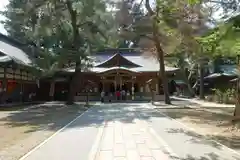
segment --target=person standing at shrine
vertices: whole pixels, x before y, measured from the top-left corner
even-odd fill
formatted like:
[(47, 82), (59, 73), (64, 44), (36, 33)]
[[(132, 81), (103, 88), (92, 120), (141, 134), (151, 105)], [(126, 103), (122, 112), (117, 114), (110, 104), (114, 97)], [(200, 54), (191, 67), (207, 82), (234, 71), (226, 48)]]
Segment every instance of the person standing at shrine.
[(124, 90), (121, 91), (122, 100), (126, 100), (126, 91)]
[(113, 95), (111, 91), (109, 94), (109, 102), (113, 102), (112, 101), (113, 97), (112, 99)]
[(105, 92), (102, 90), (101, 95), (101, 101), (103, 104), (104, 100)]
[(116, 90), (116, 96), (117, 100), (120, 100), (121, 94), (122, 93), (118, 90), (117, 92)]

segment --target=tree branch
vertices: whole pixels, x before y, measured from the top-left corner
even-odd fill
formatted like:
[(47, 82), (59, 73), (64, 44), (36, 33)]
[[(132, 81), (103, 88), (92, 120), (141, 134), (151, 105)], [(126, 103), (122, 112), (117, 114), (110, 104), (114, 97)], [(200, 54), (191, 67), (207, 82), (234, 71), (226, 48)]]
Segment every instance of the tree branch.
[(90, 23), (87, 21), (85, 22), (84, 22), (80, 24), (77, 25), (77, 27), (80, 27), (84, 25)]
[(78, 28), (77, 25), (77, 19), (76, 15), (77, 17), (76, 13), (77, 15), (76, 11), (74, 11), (72, 7), (72, 3), (68, 0), (66, 2), (66, 3), (68, 10), (70, 14), (72, 27), (73, 27), (73, 40), (74, 48), (76, 48), (78, 42), (77, 41), (79, 34)]
[(155, 40), (151, 37), (146, 35), (139, 35), (139, 37), (144, 37), (150, 40), (154, 41)]
[(145, 5), (145, 6), (148, 11), (148, 12), (151, 16), (154, 15), (154, 12), (150, 6), (149, 1), (150, 0), (146, 0)]

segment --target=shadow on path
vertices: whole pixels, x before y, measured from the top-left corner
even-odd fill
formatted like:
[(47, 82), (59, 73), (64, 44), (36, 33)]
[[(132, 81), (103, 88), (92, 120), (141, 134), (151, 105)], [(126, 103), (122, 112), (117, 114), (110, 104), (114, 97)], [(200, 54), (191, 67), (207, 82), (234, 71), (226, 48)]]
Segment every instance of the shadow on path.
[(31, 108), (22, 110), (14, 111), (8, 111), (4, 112), (6, 116), (2, 116), (2, 118), (0, 118), (0, 124), (3, 124), (6, 128), (17, 127), (29, 126), (29, 129), (25, 131), (28, 132), (34, 132), (36, 131), (45, 129), (50, 130), (57, 130), (62, 127), (67, 123), (69, 122), (81, 113), (87, 109), (87, 107), (82, 105), (76, 105), (68, 106), (62, 103), (44, 103), (46, 104), (34, 105), (29, 107)]
[[(113, 103), (115, 104), (108, 104), (96, 105), (88, 110), (79, 120), (71, 124), (66, 130), (74, 128), (82, 128), (86, 127), (93, 126), (99, 127), (105, 121), (111, 122), (112, 121), (118, 121), (124, 123), (136, 123), (133, 121), (137, 119), (146, 121), (150, 124), (153, 118), (156, 118), (162, 133), (170, 134), (177, 139), (181, 138), (178, 134), (183, 134), (191, 138), (191, 143), (198, 145), (203, 144), (211, 148), (216, 148), (212, 150), (220, 153), (227, 151), (225, 147), (225, 149), (219, 144), (215, 142), (208, 139), (209, 137), (204, 137), (192, 131), (188, 130), (179, 124), (172, 122), (172, 120), (166, 117), (162, 114), (158, 112), (154, 109), (150, 107), (146, 107), (148, 104), (145, 105), (144, 103), (138, 104), (131, 103), (121, 104)], [(1, 119), (0, 120), (6, 122), (8, 126), (13, 127), (18, 127), (26, 125), (38, 126), (34, 129), (40, 129), (57, 130), (65, 124), (73, 119), (73, 117), (77, 117), (80, 113), (86, 110), (87, 108), (81, 105), (68, 106), (61, 104), (47, 104), (40, 107), (10, 114), (6, 117)], [(190, 153), (182, 158), (174, 158), (181, 160), (225, 160), (221, 158), (217, 153), (209, 151), (209, 153), (200, 156), (200, 157)], [(163, 128), (161, 128), (161, 122), (165, 121), (176, 125), (169, 126), (170, 129), (166, 130)], [(184, 116), (184, 114), (176, 112), (172, 112), (173, 118)], [(233, 157), (234, 155), (227, 160), (240, 160), (238, 157)], [(212, 117), (203, 117), (206, 121)], [(184, 144), (175, 144), (181, 148)], [(236, 147), (240, 147), (240, 144), (236, 144), (235, 148)], [(197, 121), (197, 113), (195, 113), (196, 119)], [(159, 136), (162, 136), (161, 133), (158, 132)], [(239, 140), (235, 143), (240, 143)], [(186, 110), (187, 113), (190, 110)]]

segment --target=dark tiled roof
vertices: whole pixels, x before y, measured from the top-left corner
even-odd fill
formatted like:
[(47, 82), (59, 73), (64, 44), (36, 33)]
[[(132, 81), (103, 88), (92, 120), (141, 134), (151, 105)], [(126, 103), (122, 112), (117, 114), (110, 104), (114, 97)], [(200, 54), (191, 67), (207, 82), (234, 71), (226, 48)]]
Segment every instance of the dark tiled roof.
[(99, 64), (95, 65), (95, 67), (113, 67), (117, 65), (117, 66), (121, 66), (131, 68), (142, 67), (141, 65), (137, 64), (136, 64), (133, 62), (125, 58), (125, 57), (118, 53), (117, 53), (108, 59), (104, 61)]
[(237, 74), (236, 69), (237, 71), (237, 65), (220, 65), (219, 68), (222, 73), (232, 75), (236, 75)]
[(137, 72), (139, 71), (135, 71), (135, 70), (131, 68), (121, 67), (114, 67), (104, 68), (94, 67), (90, 70), (93, 72), (100, 73), (109, 72), (107, 71), (121, 70), (131, 72)]
[(28, 55), (23, 51), (20, 49), (5, 42), (0, 40), (0, 52), (1, 52), (10, 58), (17, 63), (20, 64), (24, 65), (29, 66), (33, 63), (32, 62)]
[(0, 63), (4, 63), (12, 61), (12, 60), (9, 56), (3, 55), (5, 56), (0, 56)]
[(209, 75), (203, 78), (206, 79), (211, 79), (223, 77), (232, 77), (232, 78), (237, 76), (233, 74), (221, 73), (214, 73)]
[(0, 33), (0, 40), (12, 45), (19, 48), (26, 46), (26, 45), (10, 37)]
[[(157, 60), (153, 57), (147, 57), (143, 55), (139, 52), (134, 51), (132, 52), (122, 52), (122, 51), (118, 53), (127, 60), (130, 61), (135, 64), (139, 65), (139, 67), (127, 68), (129, 69), (133, 72), (158, 72), (159, 70), (159, 64)], [(101, 52), (101, 54), (98, 54), (98, 53), (93, 56), (91, 56), (91, 59), (93, 59), (93, 67), (88, 69), (88, 71), (97, 72), (97, 73), (102, 72), (109, 69), (111, 67), (101, 68), (103, 67), (98, 67), (98, 65), (104, 62), (105, 62), (113, 57), (116, 52)], [(165, 70), (168, 72), (173, 72), (178, 70), (178, 68), (170, 67), (165, 66)], [(75, 70), (73, 69), (67, 69), (67, 71), (72, 72)], [(119, 67), (123, 67), (125, 66), (121, 66)]]
[(5, 57), (8, 56), (7, 60), (8, 59), (9, 61), (10, 59), (19, 64), (29, 66), (33, 63), (32, 62), (30, 58), (21, 48), (21, 46), (24, 44), (21, 44), (18, 42), (6, 36), (2, 35), (0, 35), (0, 51), (3, 55), (4, 57), (0, 58), (3, 60), (7, 58)]
[(223, 77), (236, 77), (238, 75), (237, 66), (238, 65), (219, 65), (219, 72), (216, 72), (209, 75), (205, 77), (205, 79), (209, 79)]

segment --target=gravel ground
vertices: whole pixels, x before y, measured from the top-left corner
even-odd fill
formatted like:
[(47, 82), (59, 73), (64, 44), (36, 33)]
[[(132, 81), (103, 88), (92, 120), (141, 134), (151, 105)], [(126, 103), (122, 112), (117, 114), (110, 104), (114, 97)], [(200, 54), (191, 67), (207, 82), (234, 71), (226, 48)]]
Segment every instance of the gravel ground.
[[(234, 108), (219, 108), (211, 109), (211, 111), (191, 109), (176, 109), (172, 108), (174, 109), (156, 109), (167, 115), (183, 123), (197, 131), (198, 133), (207, 137), (208, 138), (216, 140), (221, 143), (237, 151), (240, 151), (240, 125), (234, 126), (231, 123), (231, 118), (233, 114)], [(216, 110), (216, 112), (213, 111)]]
[(16, 160), (18, 159), (38, 144), (43, 141), (65, 125), (88, 108), (80, 105), (67, 106), (61, 103), (46, 103), (44, 104), (38, 105), (35, 107), (31, 107), (28, 109), (17, 111), (0, 111), (0, 160)]

